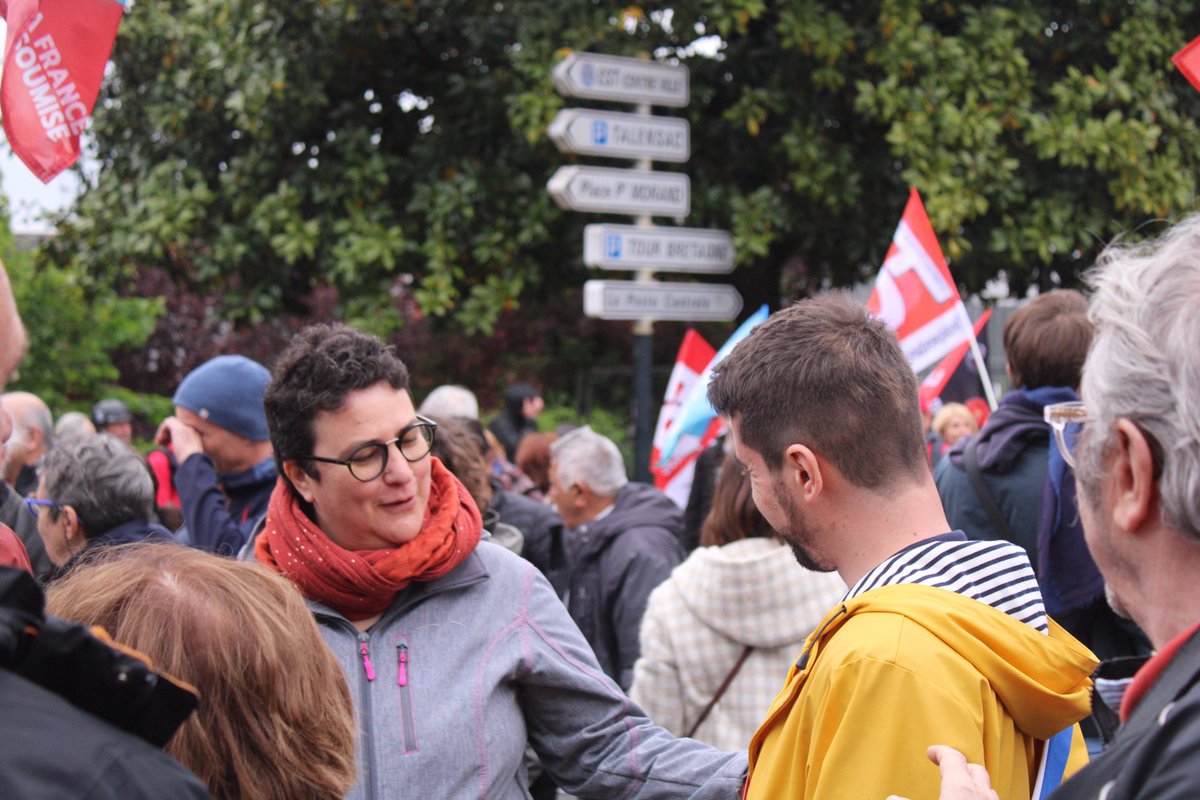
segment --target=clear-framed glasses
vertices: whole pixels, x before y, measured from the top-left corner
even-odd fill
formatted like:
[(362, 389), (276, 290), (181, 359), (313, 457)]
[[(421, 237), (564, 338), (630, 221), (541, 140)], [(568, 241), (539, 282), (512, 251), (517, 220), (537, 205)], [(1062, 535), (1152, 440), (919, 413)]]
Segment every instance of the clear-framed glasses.
[(354, 478), (362, 482), (369, 482), (379, 477), (386, 469), (391, 446), (394, 445), (404, 459), (410, 463), (419, 461), (430, 453), (438, 423), (417, 414), (417, 421), (407, 426), (393, 439), (383, 442), (369, 443), (358, 448), (345, 459), (335, 459), (313, 455), (304, 456), (300, 459), (346, 466)]
[(1044, 419), (1052, 428), (1057, 446), (1064, 460), (1073, 470), (1076, 466), (1075, 455), (1078, 439), (1084, 424), (1091, 418), (1082, 401), (1072, 401), (1049, 405), (1044, 408)]
[(26, 507), (32, 516), (36, 519), (39, 515), (38, 507), (56, 508), (60, 505), (53, 501), (32, 497), (23, 498)]

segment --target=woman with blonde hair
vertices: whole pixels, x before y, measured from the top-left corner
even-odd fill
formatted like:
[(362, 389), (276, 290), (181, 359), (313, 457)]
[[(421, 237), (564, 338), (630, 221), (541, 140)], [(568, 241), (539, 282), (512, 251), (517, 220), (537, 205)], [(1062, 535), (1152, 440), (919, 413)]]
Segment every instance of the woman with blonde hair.
[(657, 723), (676, 735), (694, 738), (724, 750), (746, 750), (808, 634), (847, 590), (837, 573), (817, 573), (802, 567), (754, 505), (749, 478), (738, 464), (727, 457), (717, 480), (711, 509), (701, 528), (700, 547), (650, 594), (640, 633), (641, 656), (635, 665), (630, 697)]
[(943, 440), (943, 451), (947, 450), (965, 436), (972, 436), (978, 434), (979, 428), (974, 415), (966, 405), (954, 402), (944, 403), (934, 416), (931, 425), (932, 430)]
[(197, 687), (201, 703), (165, 749), (203, 781), (217, 800), (313, 800), (344, 796), (354, 783), (354, 723), (348, 689), (339, 665), (325, 645), (301, 596), (287, 580), (255, 564), (230, 560), (175, 545), (137, 544), (97, 550), (86, 557), (47, 590), (47, 612), (84, 624), (102, 626), (119, 644), (136, 649), (151, 659), (157, 668)]

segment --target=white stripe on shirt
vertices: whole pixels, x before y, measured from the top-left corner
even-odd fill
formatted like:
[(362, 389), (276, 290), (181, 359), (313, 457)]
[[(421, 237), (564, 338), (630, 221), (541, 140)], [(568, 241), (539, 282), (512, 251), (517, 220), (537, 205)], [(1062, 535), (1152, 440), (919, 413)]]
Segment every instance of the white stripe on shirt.
[(918, 584), (946, 589), (989, 605), (1044, 633), (1048, 633), (1048, 625), (1043, 601), (1031, 566), (1024, 549), (1005, 541), (955, 541), (935, 540), (914, 545), (889, 558), (869, 572), (853, 586), (844, 599), (850, 599), (880, 586), (900, 584)]

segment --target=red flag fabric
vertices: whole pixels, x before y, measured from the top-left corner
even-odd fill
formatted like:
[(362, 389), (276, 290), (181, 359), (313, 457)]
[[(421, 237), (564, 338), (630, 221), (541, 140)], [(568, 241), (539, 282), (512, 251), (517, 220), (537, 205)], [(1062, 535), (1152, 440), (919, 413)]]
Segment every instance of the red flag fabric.
[(870, 312), (883, 320), (895, 331), (906, 356), (916, 372), (920, 372), (936, 363), (970, 335), (970, 322), (916, 189), (911, 189), (909, 199), (868, 302)]
[(1191, 42), (1172, 57), (1172, 61), (1186, 78), (1196, 89), (1200, 91), (1200, 36)]
[[(970, 347), (969, 340), (965, 340), (949, 353), (926, 377), (922, 382), (920, 388), (922, 397), (936, 398), (941, 396), (943, 390), (950, 379), (958, 368)], [(977, 338), (991, 316), (991, 309), (986, 309), (975, 323), (974, 333)]]
[(703, 437), (686, 436), (681, 439), (665, 465), (658, 466), (661, 456), (661, 447), (684, 398), (715, 356), (717, 351), (693, 329), (689, 329), (685, 335), (668, 383), (653, 442), (651, 458), (651, 469), (656, 485), (682, 508), (686, 506), (696, 459), (705, 447), (715, 439), (722, 427), (719, 418), (712, 422)]
[(118, 0), (9, 0), (0, 8), (7, 22), (7, 32), (3, 76), (0, 86), (0, 108), (4, 130), (12, 149), (38, 178), (46, 183), (76, 162), (80, 153), (79, 137), (88, 123), (98, 95), (105, 68), (124, 9)]

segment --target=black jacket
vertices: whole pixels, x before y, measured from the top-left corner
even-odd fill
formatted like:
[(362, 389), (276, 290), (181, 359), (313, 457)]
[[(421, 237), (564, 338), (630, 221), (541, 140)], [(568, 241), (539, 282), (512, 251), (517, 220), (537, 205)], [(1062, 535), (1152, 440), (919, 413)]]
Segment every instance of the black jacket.
[(248, 470), (237, 473), (218, 475), (210, 457), (198, 452), (186, 459), (175, 472), (175, 482), (185, 520), (185, 529), (178, 534), (179, 540), (194, 547), (221, 555), (236, 555), (243, 546), (258, 522), (266, 513), (268, 502), (277, 480), (277, 474), (274, 459), (266, 459)]
[(568, 609), (594, 651), (601, 666), (623, 689), (628, 690), (632, 680), (633, 666), (639, 655), (639, 629), (650, 592), (683, 560), (681, 510), (655, 487), (646, 484), (630, 483), (620, 490), (611, 511), (600, 519), (563, 532), (569, 570)]
[(146, 663), (106, 645), (81, 626), (42, 614), (42, 593), (28, 574), (12, 568), (0, 568), (0, 742), (0, 797), (30, 799), (132, 800), (208, 798), (204, 785), (161, 749), (195, 707), (196, 695), (151, 670)]
[(524, 535), (525, 544), (521, 555), (536, 566), (551, 582), (560, 597), (565, 590), (567, 578), (565, 556), (562, 547), (562, 521), (552, 507), (515, 492), (504, 490), (497, 481), (492, 480), (493, 497), (488, 509), (497, 512), (500, 521), (516, 528)]
[(24, 545), (35, 576), (39, 582), (44, 582), (53, 572), (55, 568), (46, 551), (44, 543), (37, 529), (36, 519), (28, 512), (21, 496), (6, 484), (0, 480), (0, 521), (8, 525), (18, 536)]
[(1051, 800), (1095, 800), (1102, 797), (1106, 800), (1192, 800), (1200, 796), (1200, 639), (1200, 632), (1193, 632), (1192, 636), (1177, 652), (1137, 705), (1112, 742), (1099, 757), (1069, 780), (1052, 795)]

